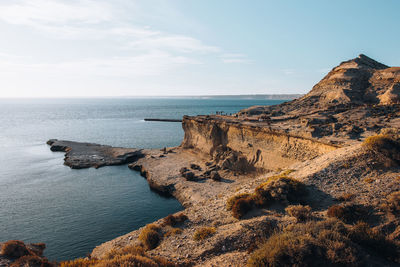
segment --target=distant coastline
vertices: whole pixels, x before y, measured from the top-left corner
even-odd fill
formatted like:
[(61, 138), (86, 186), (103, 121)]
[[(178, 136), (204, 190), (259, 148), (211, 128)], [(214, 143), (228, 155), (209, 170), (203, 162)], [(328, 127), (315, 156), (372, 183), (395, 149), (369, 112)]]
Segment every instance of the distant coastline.
[(226, 99), (249, 100), (292, 100), (300, 97), (305, 94), (247, 94), (245, 95), (180, 95), (182, 96), (177, 95), (167, 96), (168, 95), (145, 96), (65, 96), (55, 97), (51, 96), (47, 97), (0, 97), (0, 100), (7, 100), (30, 99), (84, 99), (121, 99), (125, 98), (148, 99)]
[(201, 95), (189, 96), (191, 95), (185, 96), (186, 95), (178, 96), (125, 96), (128, 98), (161, 98), (184, 99), (223, 99), (254, 100), (292, 100), (300, 97), (304, 95), (305, 94), (247, 94), (245, 95)]

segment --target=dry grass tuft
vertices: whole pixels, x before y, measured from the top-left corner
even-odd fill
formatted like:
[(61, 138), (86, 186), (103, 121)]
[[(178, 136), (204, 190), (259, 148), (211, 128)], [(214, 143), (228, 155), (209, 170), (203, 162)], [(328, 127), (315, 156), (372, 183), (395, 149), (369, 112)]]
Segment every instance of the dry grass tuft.
[(206, 239), (215, 234), (216, 230), (216, 228), (212, 227), (203, 227), (199, 229), (195, 232), (195, 233), (193, 237), (194, 240), (198, 241)]
[(327, 209), (327, 215), (330, 217), (334, 217), (343, 221), (346, 223), (353, 223), (359, 221), (363, 221), (368, 217), (369, 213), (368, 209), (365, 206), (353, 204), (354, 205), (333, 205)]
[(164, 237), (173, 236), (181, 234), (184, 231), (180, 228), (172, 228), (172, 229), (165, 233)]
[(80, 258), (76, 259), (67, 261), (60, 262), (59, 266), (62, 267), (83, 267), (96, 266), (96, 265), (99, 261), (100, 260), (92, 259), (85, 259)]
[(188, 220), (188, 218), (185, 214), (181, 213), (178, 215), (168, 215), (168, 216), (164, 218), (163, 225), (163, 226), (167, 226), (167, 225), (171, 226), (175, 226), (176, 225), (181, 224), (187, 220)]
[(369, 184), (374, 182), (375, 180), (372, 178), (368, 177), (362, 180), (364, 181), (364, 182)]
[(352, 193), (345, 193), (343, 194), (339, 197), (338, 198), (339, 201), (350, 201), (354, 199), (355, 195)]
[(382, 206), (382, 208), (391, 214), (396, 215), (400, 214), (400, 191), (396, 191), (398, 192), (394, 192), (388, 195), (385, 202)]
[(296, 218), (297, 222), (303, 222), (308, 220), (311, 218), (311, 214), (312, 210), (310, 206), (296, 205), (291, 205), (287, 207), (286, 206), (285, 210), (289, 215)]
[(153, 249), (157, 247), (161, 239), (160, 231), (160, 227), (154, 224), (149, 224), (142, 230), (139, 236), (139, 239), (147, 250), (149, 250)]
[(49, 263), (47, 259), (46, 258), (42, 258), (38, 256), (34, 255), (27, 255), (19, 258), (9, 266), (12, 267), (24, 267), (28, 266), (41, 267), (50, 267), (54, 266), (53, 264)]

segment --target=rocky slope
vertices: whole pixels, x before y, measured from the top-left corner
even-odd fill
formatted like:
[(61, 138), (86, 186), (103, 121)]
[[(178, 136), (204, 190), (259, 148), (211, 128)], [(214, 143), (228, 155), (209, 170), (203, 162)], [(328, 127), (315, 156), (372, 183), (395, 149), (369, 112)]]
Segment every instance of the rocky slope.
[[(400, 219), (395, 211), (400, 205), (396, 197), (400, 189), (400, 170), (397, 156), (400, 152), (399, 134), (400, 124), (398, 97), (399, 75), (398, 68), (390, 68), (361, 54), (358, 58), (344, 62), (334, 69), (304, 97), (287, 103), (270, 107), (252, 107), (233, 116), (200, 116), (183, 118), (184, 139), (181, 146), (164, 151), (152, 150), (146, 151), (146, 156), (131, 164), (132, 169), (140, 171), (152, 188), (176, 197), (184, 206), (188, 220), (173, 227), (179, 227), (179, 233), (174, 235), (169, 234), (173, 228), (160, 220), (154, 223), (160, 226), (160, 242), (155, 248), (148, 251), (148, 255), (165, 257), (179, 264), (191, 264), (197, 266), (257, 266), (254, 262), (263, 251), (260, 242), (266, 242), (280, 234), (292, 234), (295, 225), (302, 223), (284, 208), (293, 201), (283, 182), (292, 179), (303, 184), (307, 193), (299, 202), (310, 207), (308, 223), (300, 229), (308, 229), (319, 221), (329, 225), (332, 216), (349, 233), (329, 249), (324, 256), (315, 256), (314, 265), (302, 260), (305, 266), (315, 266), (321, 263), (334, 266), (396, 266), (399, 262)], [(91, 257), (101, 259), (111, 250), (142, 244), (139, 235), (146, 230), (142, 228), (99, 246), (92, 253)], [(233, 196), (241, 194), (247, 203), (245, 214), (238, 219), (234, 212), (227, 210), (227, 204)], [(273, 180), (277, 188), (270, 197), (275, 201), (273, 205), (263, 206), (257, 203), (257, 194), (263, 186), (270, 185)], [(303, 247), (282, 247), (282, 253), (295, 252), (287, 259), (308, 253), (306, 246), (318, 246), (321, 251), (326, 241), (319, 241), (320, 236)], [(205, 227), (213, 227), (212, 234), (203, 240), (195, 240), (196, 232)], [(380, 247), (384, 248), (393, 256), (385, 256)], [(314, 233), (310, 232), (302, 236), (306, 240)], [(362, 219), (367, 224), (355, 224)], [(325, 228), (316, 232), (332, 231)], [(346, 253), (340, 256), (341, 247)], [(360, 226), (364, 229), (360, 238)], [(364, 139), (379, 134), (376, 138)], [(337, 209), (344, 213), (338, 216)], [(281, 266), (292, 266), (281, 262)], [(268, 262), (273, 259), (265, 256)], [(335, 233), (336, 239), (341, 234)], [(255, 254), (251, 252), (258, 247)]]
[[(182, 123), (185, 134), (181, 146), (159, 150), (140, 150), (142, 157), (135, 157), (129, 167), (146, 178), (151, 188), (176, 198), (186, 207), (184, 211), (157, 221), (151, 226), (144, 227), (100, 245), (93, 250), (89, 259), (69, 263), (63, 266), (106, 266), (105, 261), (117, 255), (124, 255), (126, 261), (142, 258), (153, 259), (151, 266), (164, 266), (153, 260), (161, 257), (183, 266), (294, 266), (399, 266), (400, 258), (400, 139), (399, 68), (390, 68), (361, 54), (359, 57), (342, 63), (331, 71), (307, 95), (292, 101), (271, 107), (252, 107), (232, 116), (206, 116), (184, 117)], [(137, 255), (137, 245), (146, 249), (145, 254)], [(79, 145), (78, 159), (85, 146)], [(98, 165), (97, 160), (83, 166)], [(137, 150), (123, 150), (127, 153)]]

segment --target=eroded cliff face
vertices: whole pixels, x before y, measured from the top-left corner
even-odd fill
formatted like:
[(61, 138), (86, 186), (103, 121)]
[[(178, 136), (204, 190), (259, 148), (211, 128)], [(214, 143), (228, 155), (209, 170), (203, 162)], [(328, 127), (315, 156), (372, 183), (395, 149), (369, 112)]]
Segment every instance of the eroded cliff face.
[(217, 117), (203, 116), (189, 117), (187, 116), (183, 118), (183, 128), (185, 132), (184, 140), (181, 145), (184, 148), (188, 148), (195, 149), (211, 156), (214, 160), (218, 158), (220, 151), (233, 150), (245, 157), (249, 165), (259, 169), (270, 170), (287, 167), (294, 163), (310, 159), (325, 153), (336, 149), (337, 147), (333, 145), (323, 143), (316, 140), (306, 138), (292, 135), (265, 127), (258, 127), (250, 124), (242, 123), (238, 123), (233, 120), (221, 119)]

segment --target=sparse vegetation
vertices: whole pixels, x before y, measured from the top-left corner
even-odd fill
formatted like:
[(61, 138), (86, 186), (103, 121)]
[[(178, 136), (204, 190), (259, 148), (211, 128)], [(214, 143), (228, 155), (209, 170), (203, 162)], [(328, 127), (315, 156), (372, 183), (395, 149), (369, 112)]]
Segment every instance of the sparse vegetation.
[(24, 266), (50, 267), (54, 266), (53, 264), (49, 263), (47, 259), (46, 258), (42, 258), (36, 255), (27, 255), (19, 258), (9, 266), (12, 267), (26, 267)]
[(301, 182), (293, 178), (285, 176), (279, 176), (274, 176), (269, 178), (267, 182), (260, 184), (255, 190), (254, 197), (255, 203), (259, 206), (266, 206), (274, 202), (278, 202), (284, 204), (300, 203), (302, 198), (306, 193), (305, 185)]
[(162, 257), (155, 257), (146, 255), (144, 249), (140, 246), (133, 245), (135, 246), (130, 246), (117, 250), (113, 250), (108, 253), (103, 259), (77, 259), (70, 261), (61, 262), (59, 267), (112, 267), (125, 266), (162, 267), (169, 267), (176, 266), (175, 264)]
[(319, 266), (323, 265), (334, 266), (356, 266), (358, 261), (357, 253), (356, 249), (352, 247), (351, 242), (345, 235), (345, 228), (343, 224), (333, 220), (320, 222), (311, 222), (304, 224), (299, 224), (291, 225), (283, 230), (272, 235), (268, 240), (252, 253), (248, 262), (248, 266), (269, 266), (273, 267), (288, 266)]
[(172, 229), (165, 233), (164, 237), (165, 235), (165, 237), (177, 235), (181, 234), (184, 231), (180, 228), (172, 228)]
[(251, 210), (254, 202), (252, 198), (250, 197), (246, 197), (248, 198), (240, 198), (235, 201), (232, 207), (232, 216), (236, 218), (236, 219), (240, 219), (247, 213)]
[(291, 205), (287, 207), (286, 206), (285, 210), (290, 216), (295, 217), (298, 222), (303, 222), (310, 219), (311, 217), (311, 212), (312, 210), (310, 206), (296, 205)]
[(157, 247), (161, 239), (160, 231), (160, 227), (154, 224), (149, 224), (142, 230), (139, 236), (139, 239), (147, 250), (149, 250), (153, 249)]
[(352, 193), (345, 193), (343, 194), (339, 197), (338, 198), (339, 201), (350, 201), (354, 199), (355, 195)]
[(227, 200), (226, 207), (229, 212), (230, 209), (231, 211), (234, 204), (237, 200), (242, 198), (246, 198), (252, 195), (249, 193), (240, 193), (242, 194), (235, 195), (231, 197)]
[(349, 234), (350, 239), (361, 246), (366, 249), (371, 253), (386, 258), (386, 259), (399, 262), (400, 249), (399, 244), (386, 238), (384, 235), (375, 230), (370, 228), (368, 224), (364, 222), (359, 222), (350, 229)]
[(306, 193), (305, 185), (301, 182), (293, 178), (282, 175), (270, 177), (267, 182), (260, 184), (252, 194), (244, 193), (233, 196), (227, 200), (227, 209), (232, 211), (232, 215), (236, 218), (240, 219), (241, 218), (254, 207), (265, 207), (275, 202), (280, 203), (285, 205), (298, 203), (301, 202), (302, 198)]
[(188, 218), (185, 214), (181, 213), (177, 215), (172, 215), (172, 214), (165, 217), (163, 222), (163, 226), (167, 226), (167, 225), (171, 226), (175, 226), (176, 225), (181, 224), (187, 220), (188, 220)]
[(195, 232), (195, 233), (193, 237), (194, 240), (198, 241), (206, 239), (215, 234), (216, 230), (216, 228), (212, 227), (203, 227), (199, 229)]
[(363, 180), (364, 182), (369, 184), (374, 182), (374, 179), (369, 177), (368, 177)]
[(251, 254), (248, 264), (250, 266), (354, 266), (365, 266), (365, 263), (370, 261), (368, 254), (372, 254), (378, 257), (383, 257), (388, 260), (398, 263), (399, 259), (399, 245), (393, 241), (389, 241), (381, 234), (373, 230), (365, 223), (358, 223), (348, 228), (340, 221), (334, 219), (330, 219), (325, 221), (293, 224), (288, 226), (281, 231), (274, 234), (263, 244)]
[(380, 163), (385, 167), (391, 167), (395, 166), (400, 163), (400, 143), (396, 135), (390, 134), (378, 134), (380, 135), (370, 136), (364, 141), (363, 146), (369, 151), (375, 154)]
[(396, 191), (388, 195), (385, 202), (382, 206), (383, 209), (390, 213), (394, 215), (399, 215), (400, 213), (400, 191)]
[(18, 258), (29, 255), (34, 255), (34, 253), (28, 249), (24, 243), (24, 242), (17, 240), (9, 240), (3, 244), (1, 251), (1, 255), (2, 255), (13, 258)]
[(366, 219), (368, 217), (369, 213), (368, 209), (365, 206), (352, 204), (354, 205), (333, 205), (327, 209), (327, 215), (330, 217), (334, 217), (343, 221), (346, 223), (353, 223), (358, 221), (362, 221)]

